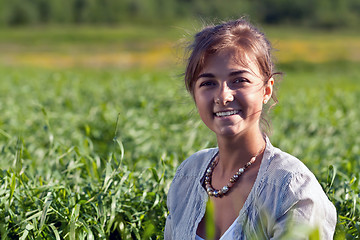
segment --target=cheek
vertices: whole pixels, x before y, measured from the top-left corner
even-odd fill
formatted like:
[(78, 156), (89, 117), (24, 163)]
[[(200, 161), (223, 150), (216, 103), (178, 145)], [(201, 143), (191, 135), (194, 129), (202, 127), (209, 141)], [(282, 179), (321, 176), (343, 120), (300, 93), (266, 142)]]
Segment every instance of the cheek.
[(242, 101), (240, 101), (244, 104), (243, 107), (249, 111), (254, 112), (261, 111), (262, 109), (262, 103), (263, 101), (262, 96), (261, 96), (258, 94), (248, 94), (246, 95), (242, 95)]
[(200, 115), (204, 115), (204, 114), (208, 109), (208, 107), (205, 101), (202, 100), (204, 99), (200, 99), (198, 98), (195, 103), (196, 105), (196, 107)]
[(195, 99), (195, 103), (198, 113), (203, 121), (205, 121), (211, 116), (212, 112), (212, 108), (209, 102), (206, 98), (198, 97)]
[(259, 112), (257, 113), (261, 114), (263, 105), (262, 102), (263, 102), (262, 99), (258, 98), (254, 98), (253, 100), (252, 98), (251, 105), (254, 112)]
[(200, 109), (207, 105), (208, 100), (208, 96), (205, 96), (207, 95), (201, 92), (198, 92), (194, 94), (194, 98), (195, 104), (198, 109)]
[(249, 101), (253, 103), (262, 102), (264, 94), (264, 92), (263, 88), (253, 87), (254, 88), (245, 89), (247, 90), (243, 92), (243, 97), (247, 99)]

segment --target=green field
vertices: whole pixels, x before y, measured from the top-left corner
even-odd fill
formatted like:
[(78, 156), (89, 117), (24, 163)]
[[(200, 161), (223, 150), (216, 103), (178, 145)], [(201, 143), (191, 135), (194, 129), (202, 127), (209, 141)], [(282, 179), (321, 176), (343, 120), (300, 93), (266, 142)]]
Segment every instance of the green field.
[[(216, 146), (215, 137), (203, 126), (189, 95), (185, 92), (181, 76), (183, 68), (180, 39), (184, 34), (184, 28), (171, 26), (169, 30), (140, 27), (99, 28), (95, 31), (90, 28), (12, 29), (0, 30), (0, 168), (0, 239), (161, 239), (167, 213), (166, 194), (177, 166), (189, 155), (203, 148)], [(298, 157), (313, 171), (339, 212), (336, 239), (359, 239), (360, 235), (360, 173), (360, 107), (360, 85), (359, 50), (360, 34), (352, 33), (317, 32), (302, 30), (295, 35), (294, 30), (269, 28), (269, 34), (278, 50), (279, 70), (285, 72), (278, 89), (279, 103), (270, 114), (272, 125), (271, 142), (276, 146)], [(321, 43), (324, 39), (328, 40), (325, 49)], [(282, 42), (285, 46), (282, 54)]]

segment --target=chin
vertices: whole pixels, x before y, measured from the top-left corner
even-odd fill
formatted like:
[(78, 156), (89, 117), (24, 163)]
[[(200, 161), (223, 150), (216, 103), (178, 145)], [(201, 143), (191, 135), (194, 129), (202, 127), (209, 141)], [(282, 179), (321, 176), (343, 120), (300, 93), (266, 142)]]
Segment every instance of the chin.
[(218, 135), (226, 137), (234, 137), (240, 134), (241, 134), (242, 131), (237, 130), (239, 129), (234, 130), (236, 129), (221, 129)]

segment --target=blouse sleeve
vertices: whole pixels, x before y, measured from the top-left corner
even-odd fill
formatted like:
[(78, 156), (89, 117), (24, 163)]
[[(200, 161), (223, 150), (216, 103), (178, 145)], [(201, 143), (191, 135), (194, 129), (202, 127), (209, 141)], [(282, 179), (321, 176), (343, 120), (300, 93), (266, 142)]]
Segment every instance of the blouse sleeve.
[(171, 217), (172, 216), (168, 215), (166, 220), (164, 234), (164, 240), (170, 240), (173, 238), (171, 237), (172, 231), (172, 226)]
[(320, 239), (328, 240), (329, 239), (333, 239), (336, 223), (336, 210), (333, 204), (329, 200), (313, 174), (295, 173), (289, 179), (288, 184), (283, 185), (283, 188), (278, 192), (281, 193), (277, 197), (278, 202), (274, 203), (276, 211), (272, 215), (276, 217), (272, 228), (271, 239), (308, 239), (310, 234), (318, 232)]

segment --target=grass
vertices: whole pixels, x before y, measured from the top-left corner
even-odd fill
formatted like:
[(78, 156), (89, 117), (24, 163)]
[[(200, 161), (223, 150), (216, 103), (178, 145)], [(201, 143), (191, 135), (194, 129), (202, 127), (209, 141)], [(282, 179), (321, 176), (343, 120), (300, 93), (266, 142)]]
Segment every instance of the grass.
[[(66, 40), (61, 34), (73, 34), (78, 31), (70, 28), (65, 30), (55, 29), (46, 33), (39, 30), (1, 30), (0, 49), (6, 49), (1, 58), (0, 75), (0, 229), (1, 239), (161, 239), (167, 211), (165, 201), (168, 188), (176, 168), (184, 159), (197, 150), (216, 145), (215, 138), (201, 123), (190, 97), (185, 93), (180, 75), (182, 66), (176, 65), (177, 59), (153, 65), (147, 63), (153, 54), (158, 54), (160, 60), (172, 52), (161, 53), (151, 50), (157, 34), (152, 33), (134, 34), (133, 40), (128, 40), (111, 29), (99, 30), (104, 35), (101, 39), (89, 29), (79, 30), (78, 40)], [(271, 114), (273, 129), (271, 139), (273, 144), (301, 159), (315, 174), (339, 213), (335, 239), (359, 239), (360, 233), (359, 175), (360, 137), (356, 134), (360, 131), (358, 102), (360, 94), (358, 62), (343, 56), (310, 64), (305, 56), (294, 61), (279, 60), (279, 69), (286, 73), (280, 84), (278, 105)], [(134, 62), (124, 66), (100, 60), (98, 65), (74, 61), (65, 49), (75, 49), (86, 58), (106, 55), (113, 49), (114, 56), (123, 56), (126, 44), (146, 39), (150, 40), (134, 50), (128, 50), (130, 55), (136, 56)], [(17, 40), (16, 35), (36, 39), (42, 43), (30, 46), (22, 40)], [(170, 43), (178, 33), (163, 34), (159, 42)], [(58, 56), (68, 56), (69, 65), (53, 65)], [(33, 53), (27, 61), (20, 61), (28, 52)], [(332, 44), (342, 43), (340, 33)], [(147, 61), (137, 61), (138, 56), (149, 57)], [(44, 57), (46, 64), (34, 60)], [(138, 28), (128, 32), (141, 32)], [(358, 36), (352, 36), (355, 43)]]

